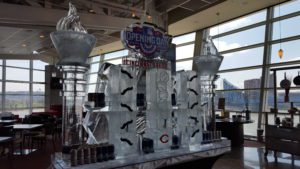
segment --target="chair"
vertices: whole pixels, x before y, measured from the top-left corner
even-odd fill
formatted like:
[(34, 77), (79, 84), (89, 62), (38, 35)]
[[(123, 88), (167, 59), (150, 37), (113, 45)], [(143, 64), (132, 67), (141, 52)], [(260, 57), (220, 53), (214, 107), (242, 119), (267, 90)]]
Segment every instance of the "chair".
[(19, 147), (20, 149), (21, 155), (22, 153), (22, 139), (20, 138), (16, 138), (14, 131), (12, 126), (7, 127), (7, 126), (5, 127), (0, 127), (0, 136), (9, 137), (13, 137), (14, 140), (13, 141), (12, 152), (10, 153), (13, 153), (15, 149), (15, 147)]
[(47, 137), (50, 136), (51, 136), (53, 147), (55, 150), (55, 125), (56, 127), (55, 123), (47, 123), (45, 124), (44, 125), (43, 131), (38, 134), (31, 137), (31, 149), (33, 149), (35, 144), (39, 148), (43, 148), (41, 147), (45, 148), (47, 140)]

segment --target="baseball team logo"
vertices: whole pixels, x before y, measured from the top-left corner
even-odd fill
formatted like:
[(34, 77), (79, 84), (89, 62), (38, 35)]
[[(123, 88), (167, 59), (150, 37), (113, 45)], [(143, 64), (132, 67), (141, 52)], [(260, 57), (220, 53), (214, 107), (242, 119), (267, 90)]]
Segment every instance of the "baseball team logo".
[(135, 52), (139, 52), (140, 53), (145, 57), (150, 58), (154, 58), (159, 56), (166, 52), (167, 52), (168, 48), (171, 43), (172, 37), (166, 33), (161, 29), (158, 28), (154, 25), (144, 23), (142, 24), (133, 24), (121, 31), (121, 40), (126, 48)]

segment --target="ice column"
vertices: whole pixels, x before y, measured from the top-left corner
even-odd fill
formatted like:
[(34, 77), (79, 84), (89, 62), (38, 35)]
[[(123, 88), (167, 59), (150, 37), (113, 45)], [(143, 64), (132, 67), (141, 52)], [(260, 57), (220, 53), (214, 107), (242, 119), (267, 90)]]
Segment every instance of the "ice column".
[(205, 123), (204, 124), (204, 130), (214, 130), (214, 118), (216, 117), (213, 117), (214, 113), (214, 81), (216, 78), (216, 74), (219, 69), (220, 66), (223, 59), (223, 55), (222, 57), (218, 52), (210, 37), (209, 39), (204, 40), (203, 45), (203, 54), (195, 58), (194, 60), (197, 65), (199, 80), (200, 78), (201, 96), (202, 96), (201, 101), (201, 106), (203, 110)]
[(81, 130), (82, 132), (82, 110), (83, 100), (85, 95), (86, 75), (86, 71), (88, 70), (88, 66), (86, 63), (88, 57), (95, 44), (96, 40), (94, 36), (88, 34), (81, 24), (75, 7), (70, 3), (68, 15), (59, 20), (57, 24), (57, 31), (50, 34), (53, 43), (60, 57), (59, 61), (56, 65), (63, 71), (63, 81), (62, 79), (63, 87), (62, 95), (63, 97), (63, 122), (62, 136), (63, 152), (68, 152), (72, 147), (82, 143)]

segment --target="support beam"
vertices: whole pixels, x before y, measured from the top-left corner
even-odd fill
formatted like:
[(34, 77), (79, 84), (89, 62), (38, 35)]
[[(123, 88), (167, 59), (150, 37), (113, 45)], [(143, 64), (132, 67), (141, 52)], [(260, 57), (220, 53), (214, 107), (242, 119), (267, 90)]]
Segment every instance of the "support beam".
[[(37, 27), (45, 27), (49, 29), (49, 27), (55, 28), (57, 22), (61, 17), (66, 16), (67, 12), (68, 11), (55, 9), (40, 8), (27, 6), (7, 4), (5, 3), (0, 3), (0, 25), (10, 26), (9, 25), (15, 26), (19, 25), (20, 27), (25, 26), (34, 28)], [(103, 15), (89, 14), (80, 14), (81, 20), (85, 27), (89, 29), (98, 30), (113, 30), (117, 31), (121, 30), (125, 27), (133, 23), (138, 22), (138, 20), (125, 18), (116, 17)]]

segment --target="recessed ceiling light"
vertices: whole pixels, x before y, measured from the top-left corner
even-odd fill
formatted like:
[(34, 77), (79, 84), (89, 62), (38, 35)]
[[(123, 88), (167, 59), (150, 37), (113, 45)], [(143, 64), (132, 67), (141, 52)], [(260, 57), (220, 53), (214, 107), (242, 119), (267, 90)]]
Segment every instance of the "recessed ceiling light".
[(94, 13), (96, 12), (92, 9), (89, 9), (89, 13)]
[(42, 38), (46, 37), (43, 35), (38, 36), (41, 38)]
[(22, 47), (26, 47), (27, 45), (26, 44), (22, 44)]
[(35, 50), (31, 53), (35, 54), (39, 54), (40, 53)]

